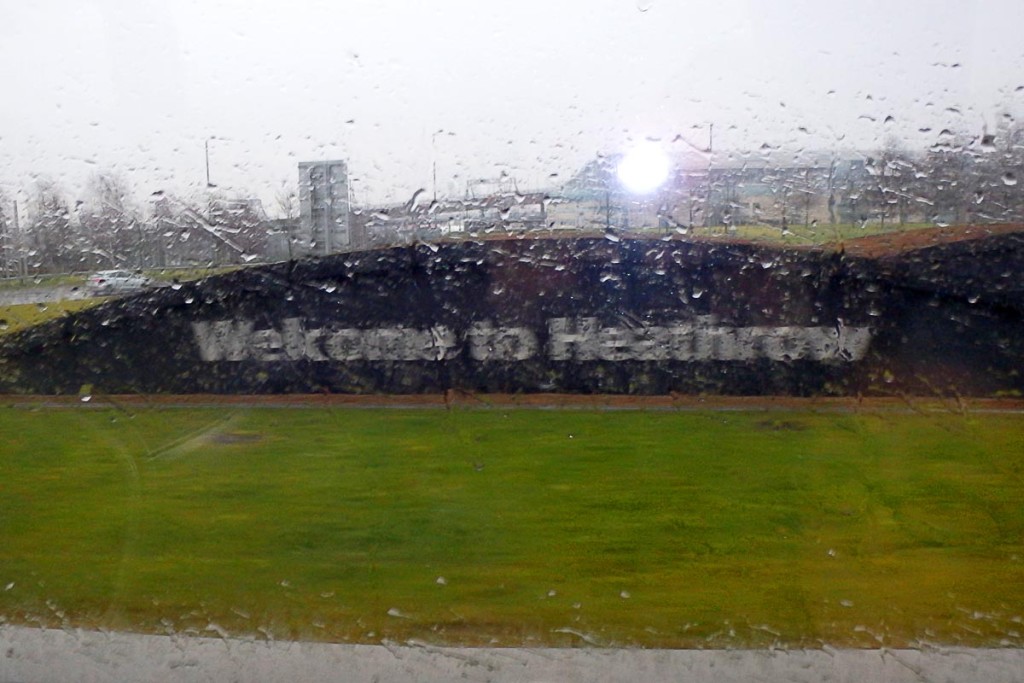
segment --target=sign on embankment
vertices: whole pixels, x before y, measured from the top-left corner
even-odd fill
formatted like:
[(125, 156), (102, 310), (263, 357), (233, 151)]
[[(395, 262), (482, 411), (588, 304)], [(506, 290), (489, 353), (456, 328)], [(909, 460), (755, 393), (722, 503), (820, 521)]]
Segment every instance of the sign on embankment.
[(77, 394), (83, 387), (106, 393), (422, 393), (457, 389), (480, 392), (682, 393), (823, 395), (898, 394), (1020, 395), (1024, 382), (1018, 369), (1024, 359), (1024, 293), (1015, 276), (1024, 271), (1021, 234), (1016, 232), (878, 258), (852, 257), (837, 251), (653, 239), (517, 239), (398, 247), (253, 268), (112, 302), (7, 338), (0, 346), (0, 392)]

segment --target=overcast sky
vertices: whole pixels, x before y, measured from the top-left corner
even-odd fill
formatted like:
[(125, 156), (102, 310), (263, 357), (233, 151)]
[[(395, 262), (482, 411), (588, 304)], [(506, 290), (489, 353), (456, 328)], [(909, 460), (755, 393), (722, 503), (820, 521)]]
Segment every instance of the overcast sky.
[(669, 150), (686, 148), (677, 134), (703, 147), (713, 122), (716, 148), (871, 148), (892, 136), (915, 148), (931, 143), (943, 127), (978, 133), (1004, 110), (1024, 116), (1024, 2), (1020, 0), (914, 0), (769, 2), (757, 0), (524, 0), (497, 2), (474, 0), (371, 0), (264, 2), (249, 0), (0, 0), (0, 189), (23, 200), (37, 173), (64, 183), (74, 200), (88, 175), (100, 169), (115, 169), (127, 178), (143, 201), (152, 191), (199, 192), (205, 185), (204, 140), (210, 141), (211, 180), (225, 189), (258, 193), (272, 213), (275, 190), (295, 187), (298, 160), (348, 159), (357, 202), (402, 201), (420, 187), (430, 190), (435, 151), (439, 192), (461, 194), (469, 177), (493, 177), (506, 170), (527, 188), (555, 186), (596, 153), (621, 151), (636, 139), (661, 138)]

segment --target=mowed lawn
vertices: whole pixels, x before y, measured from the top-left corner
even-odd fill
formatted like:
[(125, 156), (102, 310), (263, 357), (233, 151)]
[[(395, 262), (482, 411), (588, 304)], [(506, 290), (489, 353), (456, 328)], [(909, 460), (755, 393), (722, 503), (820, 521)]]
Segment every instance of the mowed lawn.
[(178, 633), (365, 642), (692, 647), (976, 645), (1022, 645), (1024, 603), (1024, 417), (1008, 415), (533, 410), (271, 409), (2, 409), (0, 413), (0, 617), (8, 622)]

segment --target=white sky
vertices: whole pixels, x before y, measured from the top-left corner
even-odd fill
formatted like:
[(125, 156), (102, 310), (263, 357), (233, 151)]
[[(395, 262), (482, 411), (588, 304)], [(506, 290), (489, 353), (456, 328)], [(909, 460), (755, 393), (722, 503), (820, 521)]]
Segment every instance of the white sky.
[(347, 158), (358, 202), (404, 201), (419, 187), (431, 190), (432, 132), (442, 129), (456, 133), (435, 138), (439, 192), (462, 195), (467, 177), (495, 177), (504, 169), (529, 188), (557, 185), (598, 151), (615, 152), (644, 137), (672, 140), (678, 133), (702, 146), (713, 121), (716, 148), (757, 148), (763, 143), (795, 149), (873, 148), (892, 135), (911, 147), (924, 147), (945, 127), (977, 133), (1005, 110), (1024, 116), (1024, 0), (850, 0), (846, 2), (733, 0), (526, 0), (495, 2), (476, 0), (371, 0), (267, 2), (256, 0), (0, 0), (0, 189), (23, 200), (37, 173), (64, 183), (74, 200), (87, 176), (99, 169), (116, 169), (142, 197), (161, 189), (188, 194), (205, 186), (203, 143), (210, 137), (212, 181), (225, 189), (257, 193), (272, 213), (275, 190), (296, 185), (298, 160)]

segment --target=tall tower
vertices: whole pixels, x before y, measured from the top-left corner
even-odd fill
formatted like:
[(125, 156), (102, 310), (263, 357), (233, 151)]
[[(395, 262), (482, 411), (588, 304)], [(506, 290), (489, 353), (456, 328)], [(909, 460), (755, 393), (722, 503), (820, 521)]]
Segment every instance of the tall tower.
[(349, 221), (349, 186), (346, 161), (333, 161), (299, 162), (299, 191), (300, 211), (299, 250), (309, 255), (324, 255), (344, 250), (353, 245)]

